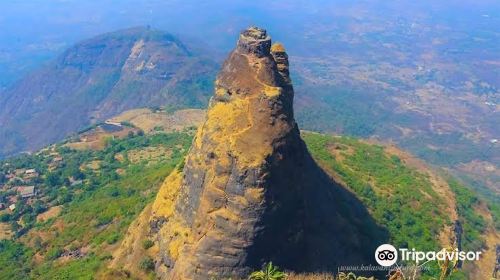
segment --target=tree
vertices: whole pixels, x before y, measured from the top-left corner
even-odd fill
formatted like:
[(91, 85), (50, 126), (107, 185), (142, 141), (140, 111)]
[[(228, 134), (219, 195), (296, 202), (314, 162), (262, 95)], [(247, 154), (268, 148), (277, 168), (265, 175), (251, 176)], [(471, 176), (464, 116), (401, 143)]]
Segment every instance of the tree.
[(54, 173), (49, 173), (46, 178), (45, 181), (46, 185), (50, 187), (55, 187), (61, 184), (60, 183), (60, 178), (58, 174)]
[(282, 280), (286, 278), (287, 276), (284, 272), (280, 271), (278, 267), (273, 265), (272, 262), (267, 263), (269, 264), (264, 264), (262, 270), (253, 272), (250, 276), (248, 280)]
[(9, 222), (11, 219), (11, 215), (8, 213), (4, 213), (0, 215), (0, 222)]
[(5, 175), (5, 174), (0, 172), (0, 184), (5, 183), (7, 180), (6, 176)]
[(43, 204), (43, 203), (38, 200), (34, 202), (32, 208), (33, 208), (33, 212), (36, 216), (37, 215), (45, 211), (46, 209), (46, 208)]

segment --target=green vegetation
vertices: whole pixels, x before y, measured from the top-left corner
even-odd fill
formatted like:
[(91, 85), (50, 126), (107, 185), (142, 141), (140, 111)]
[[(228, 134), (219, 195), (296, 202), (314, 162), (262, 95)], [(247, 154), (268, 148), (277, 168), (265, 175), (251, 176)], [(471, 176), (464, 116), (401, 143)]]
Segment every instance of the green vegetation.
[[(401, 146), (406, 149), (411, 151), (417, 156), (431, 163), (449, 167), (474, 160), (493, 161), (493, 153), (491, 153), (491, 146), (487, 145), (478, 145), (461, 133), (444, 133), (440, 134), (418, 135), (401, 141)], [(439, 147), (439, 149), (431, 148), (429, 147)]]
[(13, 241), (5, 240), (0, 240), (0, 280), (22, 280), (27, 279), (30, 271), (31, 258), (33, 254), (32, 250), (19, 243)]
[[(451, 222), (446, 212), (439, 207), (445, 203), (432, 188), (432, 184), (426, 175), (404, 165), (396, 155), (389, 156), (381, 146), (371, 145), (349, 137), (335, 137), (312, 133), (304, 133), (303, 137), (312, 155), (325, 169), (333, 174), (347, 185), (368, 207), (371, 213), (378, 223), (386, 227), (390, 234), (390, 243), (398, 247), (415, 248), (422, 251), (440, 249), (437, 238), (442, 227)], [(486, 223), (482, 217), (475, 209), (479, 204), (479, 200), (476, 194), (455, 180), (449, 179), (449, 185), (456, 195), (457, 211), (464, 230), (463, 250), (477, 250), (484, 247), (484, 241), (480, 234), (485, 230)], [(426, 279), (443, 273), (442, 269), (436, 262), (428, 264), (428, 269), (421, 278)], [(448, 271), (446, 279), (467, 279), (463, 272), (457, 270), (452, 273)], [(498, 210), (495, 204), (489, 204), (489, 208), (493, 213)]]
[(154, 261), (151, 257), (147, 256), (146, 256), (140, 261), (139, 266), (139, 268), (145, 271), (153, 271), (155, 267), (155, 265)]
[[(35, 184), (39, 190), (37, 197), (31, 202), (22, 199), (18, 200), (18, 206), (12, 214), (1, 214), (1, 219), (12, 223), (18, 241), (9, 243), (7, 249), (0, 250), (0, 265), (4, 259), (8, 261), (1, 267), (6, 267), (8, 271), (25, 271), (24, 276), (18, 279), (90, 279), (110, 256), (106, 253), (108, 246), (119, 243), (130, 224), (148, 203), (152, 201), (165, 177), (181, 162), (191, 143), (193, 130), (183, 132), (128, 135), (123, 139), (110, 139), (105, 149), (100, 151), (76, 151), (60, 145), (32, 156), (23, 156), (0, 163), (0, 172), (7, 174), (20, 168), (36, 168), (40, 175)], [(163, 147), (157, 151), (169, 151), (163, 155), (157, 155), (154, 161), (144, 160), (129, 160), (129, 154), (140, 151), (147, 147)], [(63, 208), (58, 216), (44, 221), (36, 222), (36, 215), (58, 204)], [(32, 253), (38, 253), (45, 259), (39, 266), (30, 263)], [(0, 199), (8, 199), (12, 196), (7, 192), (0, 192)], [(54, 158), (63, 158), (58, 165), (54, 165)], [(143, 244), (144, 248), (153, 246), (151, 241)], [(62, 265), (59, 260), (63, 255), (67, 259)], [(43, 232), (43, 239), (37, 238), (39, 232)], [(150, 270), (150, 265), (140, 263)], [(20, 257), (13, 258), (13, 252)]]
[(449, 179), (448, 183), (455, 194), (458, 214), (463, 227), (463, 231), (465, 232), (462, 244), (465, 251), (477, 251), (485, 247), (485, 241), (480, 237), (486, 228), (486, 222), (483, 217), (476, 212), (475, 208), (479, 206), (479, 200), (476, 194), (472, 191), (461, 184), (457, 180)]
[[(443, 201), (432, 188), (432, 184), (426, 176), (404, 165), (398, 157), (387, 155), (381, 146), (365, 144), (355, 139), (347, 137), (334, 137), (311, 133), (307, 133), (303, 136), (313, 157), (328, 170), (337, 174), (340, 178), (367, 206), (378, 223), (387, 227), (391, 235), (391, 243), (398, 247), (415, 248), (422, 250), (431, 250), (439, 248), (436, 238), (444, 225), (450, 222), (446, 214), (439, 210), (435, 205), (444, 205)], [(334, 149), (339, 154), (337, 159), (328, 149)]]
[(92, 255), (85, 258), (71, 261), (67, 263), (63, 264), (45, 263), (40, 266), (36, 267), (34, 271), (30, 275), (32, 279), (48, 280), (57, 279), (84, 279), (89, 280), (96, 279), (93, 277), (101, 265), (101, 260), (94, 255)]
[(268, 263), (263, 265), (263, 266), (262, 270), (253, 272), (249, 277), (249, 280), (282, 280), (286, 278), (287, 276), (284, 272), (280, 271), (278, 267), (273, 265), (271, 261)]
[(144, 240), (142, 243), (142, 247), (146, 250), (150, 248), (154, 245), (154, 242), (148, 239), (149, 240)]
[(464, 184), (471, 188), (472, 191), (478, 195), (481, 199), (487, 203), (488, 209), (492, 215), (494, 226), (497, 231), (500, 231), (500, 196), (494, 192), (481, 182), (480, 181), (470, 177), (465, 174), (456, 174), (460, 180)]
[[(378, 106), (376, 100), (366, 103), (367, 96), (366, 91), (341, 88), (335, 88), (319, 86), (314, 87), (310, 87), (305, 88), (300, 88), (299, 90), (305, 91), (316, 99), (322, 101), (319, 103), (314, 103), (314, 106), (307, 106), (310, 104), (303, 104), (297, 108), (296, 117), (302, 125), (309, 130), (318, 131), (333, 131), (348, 135), (360, 137), (366, 137), (373, 134), (379, 127), (385, 123), (391, 114), (384, 107)], [(375, 99), (381, 97), (371, 96), (368, 98)]]

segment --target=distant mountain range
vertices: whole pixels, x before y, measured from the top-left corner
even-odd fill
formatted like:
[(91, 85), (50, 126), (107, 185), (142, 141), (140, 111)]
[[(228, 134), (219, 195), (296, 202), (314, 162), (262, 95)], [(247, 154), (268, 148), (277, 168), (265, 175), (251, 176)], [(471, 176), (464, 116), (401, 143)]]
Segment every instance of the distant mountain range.
[[(307, 47), (314, 52), (290, 51), (293, 63), (291, 68), (296, 94), (296, 120), (307, 130), (374, 138), (392, 142), (433, 164), (445, 167), (488, 197), (498, 197), (500, 172), (499, 165), (500, 155), (497, 119), (499, 112), (497, 83), (478, 69), (484, 69), (465, 57), (454, 57), (448, 63), (454, 67), (443, 66), (444, 54), (434, 57), (431, 62), (422, 60), (413, 53), (425, 53), (425, 48), (417, 47), (428, 41), (416, 37), (410, 40), (420, 40), (415, 48), (404, 48), (409, 57), (395, 61), (389, 68), (386, 64), (388, 57), (398, 57), (398, 49), (387, 49), (374, 38), (356, 33), (349, 33), (349, 52), (334, 44), (337, 39), (328, 38), (328, 33), (313, 27), (315, 38), (325, 38), (332, 42), (327, 45), (311, 40), (296, 41), (286, 37), (287, 45)], [(204, 107), (208, 101), (208, 93), (212, 91), (219, 55), (224, 49), (209, 50), (207, 42), (183, 42), (168, 33), (141, 27), (104, 34), (80, 43), (70, 48), (53, 61), (24, 78), (8, 89), (0, 92), (0, 158), (24, 151), (34, 151), (50, 143), (54, 143), (83, 128), (129, 109), (161, 106), (173, 108)], [(408, 45), (408, 40), (386, 38), (390, 42)], [(214, 31), (207, 26), (207, 38), (214, 39)], [(472, 46), (470, 52), (476, 51), (482, 44)], [(457, 68), (464, 72), (460, 74), (449, 70)], [(362, 44), (356, 44), (355, 38), (362, 39)], [(446, 36), (441, 32), (432, 36)], [(341, 27), (334, 32), (345, 32)], [(462, 75), (466, 80), (455, 80)]]
[[(481, 250), (484, 256), (477, 262), (465, 262), (462, 268), (453, 271), (452, 279), (485, 279), (491, 275), (496, 262), (495, 247), (499, 242), (500, 206), (482, 198), (445, 172), (431, 167), (394, 146), (343, 136), (334, 136), (298, 130), (291, 111), (293, 91), (288, 74), (288, 61), (282, 45), (275, 44), (268, 55), (269, 39), (258, 30), (251, 30), (257, 42), (246, 35), (224, 65), (216, 81), (216, 90), (206, 115), (204, 110), (192, 109), (174, 111), (143, 108), (128, 110), (57, 144), (51, 145), (31, 155), (23, 155), (0, 161), (0, 205), (16, 208), (0, 210), (0, 279), (151, 279), (154, 275), (168, 279), (208, 279), (204, 274), (246, 275), (268, 260), (290, 273), (289, 280), (331, 279), (327, 272), (344, 263), (372, 263), (375, 246), (382, 243), (390, 243), (398, 247), (432, 250), (457, 247), (467, 251)], [(440, 263), (426, 263), (423, 279), (441, 274)], [(18, 193), (25, 189), (19, 183), (33, 185), (35, 191), (29, 199), (18, 199)], [(169, 278), (168, 274), (193, 270), (192, 262), (196, 265), (196, 274)], [(325, 273), (312, 275), (299, 273), (307, 268)], [(371, 276), (378, 272), (366, 271)]]
[(0, 94), (0, 157), (11, 155), (23, 151), (33, 151), (46, 145), (60, 140), (81, 128), (103, 120), (125, 110), (140, 107), (198, 107), (206, 105), (217, 65), (213, 60), (200, 55), (171, 35), (167, 33), (143, 27), (138, 27), (105, 34), (81, 42), (68, 49), (56, 59), (45, 66), (22, 79), (12, 87)]

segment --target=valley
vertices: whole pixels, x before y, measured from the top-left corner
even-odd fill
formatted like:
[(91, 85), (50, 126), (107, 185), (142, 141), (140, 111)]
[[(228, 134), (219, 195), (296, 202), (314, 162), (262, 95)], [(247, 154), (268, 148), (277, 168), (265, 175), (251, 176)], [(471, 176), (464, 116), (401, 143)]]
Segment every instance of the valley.
[[(99, 273), (110, 276), (106, 268), (113, 256), (106, 252), (113, 252), (126, 235), (127, 227), (153, 199), (162, 182), (182, 159), (191, 143), (193, 132), (187, 129), (180, 132), (152, 132), (141, 136), (136, 134), (108, 142), (102, 149), (67, 149), (63, 143), (42, 150), (39, 154), (2, 161), (2, 172), (9, 170), (35, 168), (39, 171), (39, 183), (34, 183), (39, 190), (35, 197), (19, 200), (15, 212), (5, 209), (0, 212), (0, 227), (4, 234), (12, 232), (12, 223), (19, 224), (13, 234), (19, 237), (16, 241), (0, 241), (3, 250), (0, 254), (1, 274), (9, 279), (54, 279), (63, 277), (87, 279)], [(498, 233), (500, 213), (468, 189), (447, 175), (434, 171), (414, 158), (392, 146), (385, 146), (343, 136), (332, 136), (304, 131), (303, 138), (316, 161), (330, 175), (348, 188), (367, 205), (378, 222), (387, 227), (391, 242), (402, 245), (411, 240), (412, 246), (431, 248), (442, 246), (452, 238), (449, 232), (451, 222), (458, 217), (464, 224), (464, 248), (483, 249), (488, 255), (493, 253), (491, 245), (486, 234), (494, 232), (494, 238), (499, 241)], [(7, 182), (3, 185), (0, 197), (8, 204), (16, 187)], [(143, 257), (139, 257), (132, 271), (145, 277), (152, 272), (138, 267)], [(398, 205), (406, 205), (409, 200), (424, 202), (409, 208), (397, 209)], [(384, 193), (395, 187), (399, 187), (398, 196), (388, 198)], [(142, 161), (131, 160), (130, 156), (142, 151)], [(477, 272), (472, 264), (466, 264), (464, 273)], [(481, 264), (484, 271), (492, 271), (492, 262)], [(146, 255), (156, 250), (148, 244), (145, 248)], [(451, 189), (455, 199), (448, 201)], [(81, 178), (81, 185), (70, 181)], [(441, 231), (444, 238), (434, 239)], [(422, 192), (415, 190), (414, 185), (419, 185)], [(433, 210), (436, 203), (443, 206), (437, 209)], [(496, 228), (489, 215), (496, 219)], [(74, 178), (76, 170), (82, 173)], [(153, 147), (156, 154), (150, 154)], [(160, 122), (154, 126), (167, 124)], [(480, 212), (476, 207), (484, 207)]]
[[(262, 0), (166, 1), (57, 1), (53, 3), (30, 0), (0, 3), (0, 280), (50, 279), (273, 280), (479, 280), (500, 278), (500, 31), (500, 5), (495, 0), (463, 1), (307, 1), (271, 2)], [(379, 253), (381, 243), (419, 251), (460, 250), (481, 252), (478, 261), (432, 261), (419, 263), (396, 256), (396, 263), (385, 267)]]
[[(245, 278), (265, 262), (273, 261), (299, 279), (314, 279), (307, 271), (325, 271), (332, 276), (338, 265), (371, 260), (374, 248), (383, 243), (424, 250), (435, 250), (451, 247), (482, 251), (485, 257), (481, 262), (465, 262), (462, 268), (452, 272), (448, 279), (479, 279), (490, 276), (494, 268), (495, 244), (499, 244), (500, 210), (495, 200), (484, 199), (444, 169), (433, 167), (390, 144), (378, 141), (298, 130), (293, 118), (293, 89), (288, 74), (288, 60), (283, 45), (272, 46), (264, 30), (254, 28), (241, 35), (238, 46), (226, 62), (216, 82), (217, 87), (207, 113), (196, 109), (173, 110), (167, 107), (132, 109), (91, 126), (57, 144), (51, 145), (35, 153), (4, 160), (0, 165), (0, 202), (4, 206), (0, 213), (0, 275), (6, 279), (110, 279), (174, 277), (201, 279), (208, 273)], [(439, 262), (429, 262), (421, 273), (421, 280), (442, 274)], [(192, 261), (205, 253), (208, 257), (196, 262), (198, 269), (192, 270)], [(308, 258), (296, 254), (295, 246), (307, 250)], [(260, 256), (249, 262), (245, 255), (251, 251)], [(252, 68), (245, 66), (248, 57), (260, 67)], [(190, 216), (196, 213), (198, 223), (188, 226)], [(253, 247), (254, 233), (257, 241), (269, 245)], [(223, 183), (233, 177), (240, 183), (234, 185)], [(318, 220), (303, 220), (305, 212)], [(211, 260), (214, 248), (222, 255)], [(245, 85), (257, 85), (244, 94)], [(275, 251), (261, 250), (268, 246), (279, 248)], [(246, 228), (244, 236), (234, 226)], [(247, 186), (247, 190), (240, 192), (237, 186)], [(234, 71), (232, 65), (239, 65), (239, 71)], [(278, 240), (286, 240), (281, 248)], [(462, 230), (457, 235), (457, 224)], [(280, 140), (267, 140), (270, 136)]]

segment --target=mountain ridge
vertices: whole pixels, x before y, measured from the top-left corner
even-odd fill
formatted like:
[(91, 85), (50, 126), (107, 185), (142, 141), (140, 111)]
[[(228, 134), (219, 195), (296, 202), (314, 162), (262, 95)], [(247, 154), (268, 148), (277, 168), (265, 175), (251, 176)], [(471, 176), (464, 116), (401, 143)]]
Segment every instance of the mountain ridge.
[[(171, 133), (178, 123), (164, 123), (162, 118), (151, 117), (151, 121), (159, 121), (156, 125), (148, 125), (144, 127), (145, 136), (126, 137), (109, 142), (103, 151), (94, 151), (98, 154), (112, 152), (110, 156), (86, 159), (89, 150), (66, 149), (66, 142), (51, 146), (35, 154), (6, 160), (11, 166), (0, 164), (0, 174), (7, 169), (36, 167), (44, 181), (48, 173), (46, 167), (59, 152), (65, 164), (49, 172), (63, 175), (73, 168), (75, 159), (85, 159), (83, 162), (77, 161), (75, 166), (82, 166), (86, 178), (81, 187), (65, 186), (61, 177), (61, 184), (48, 188), (38, 184), (41, 201), (47, 200), (47, 191), (57, 193), (56, 205), (64, 210), (47, 221), (39, 223), (24, 236), (5, 243), (0, 240), (0, 246), (8, 251), (0, 251), (0, 255), (10, 254), (10, 245), (19, 247), (19, 257), (11, 259), (13, 265), (16, 260), (28, 260), (15, 266), (23, 269), (23, 273), (11, 279), (54, 279), (60, 277), (93, 277), (99, 279), (125, 279), (130, 278), (149, 279), (152, 271), (141, 268), (140, 264), (149, 257), (157, 256), (159, 248), (158, 242), (152, 242), (153, 247), (143, 247), (153, 239), (147, 233), (151, 225), (149, 221), (150, 213), (153, 197), (170, 170), (153, 167), (160, 161), (184, 161), (174, 152), (173, 158), (170, 151), (178, 149), (179, 140), (162, 146), (151, 143), (142, 148), (124, 145), (129, 142), (144, 143), (146, 139), (162, 136), (165, 132), (146, 128), (165, 125), (166, 139), (179, 133)], [(412, 180), (423, 178), (432, 189), (449, 187), (450, 181), (446, 182), (446, 186), (436, 185), (436, 180), (426, 180), (427, 176), (440, 178), (447, 181), (448, 176), (423, 163), (412, 164), (414, 157), (388, 144), (340, 136), (331, 136), (302, 130), (301, 135), (314, 159), (329, 176), (333, 176), (337, 182), (363, 202), (381, 225), (388, 226), (390, 222), (382, 214), (385, 207), (413, 200), (403, 197), (398, 200), (390, 200), (392, 196), (371, 197), (372, 191), (376, 194), (381, 190), (390, 190), (403, 182), (406, 173)], [(459, 217), (464, 227), (463, 240), (465, 248), (473, 248), (485, 242), (483, 250), (485, 258), (479, 263), (467, 262), (463, 269), (467, 274), (457, 279), (483, 279), (491, 274), (495, 256), (494, 243), (499, 237), (491, 227), (491, 208), (463, 186), (455, 186), (452, 196), (457, 198), (455, 202), (460, 209)], [(412, 236), (411, 241), (425, 240), (407, 233), (416, 217), (420, 224), (419, 230), (431, 231), (440, 226), (428, 215), (436, 211), (447, 216), (449, 211), (442, 203), (435, 203), (430, 211), (422, 212), (418, 204), (413, 204), (411, 219), (402, 214), (394, 216), (393, 221), (401, 225), (399, 229), (389, 228), (392, 242), (399, 244), (397, 240), (408, 240), (406, 236)], [(118, 258), (111, 259), (107, 252), (112, 252), (115, 257), (121, 252), (114, 252), (118, 248), (130, 248), (117, 243), (122, 241), (136, 243), (132, 254), (128, 253), (125, 266)], [(471, 228), (481, 224), (463, 215), (464, 207), (475, 214), (484, 215), (487, 227), (484, 233), (473, 232)], [(128, 205), (107, 224), (110, 219), (107, 211), (95, 210), (122, 205), (132, 197), (137, 204)], [(131, 120), (134, 124), (141, 125), (140, 119), (134, 118), (147, 113), (145, 109), (138, 112), (134, 111), (124, 114), (124, 120)], [(310, 276), (289, 272), (291, 279), (323, 279), (332, 275)], [(416, 185), (413, 181), (393, 190), (395, 195), (405, 189), (412, 192)], [(14, 275), (14, 265), (0, 266), (0, 275)], [(82, 214), (82, 208), (94, 214), (80, 216), (79, 231), (74, 231), (74, 217)], [(439, 246), (449, 245), (451, 235), (444, 229), (444, 240), (440, 235)], [(104, 185), (95, 185), (101, 172), (110, 181)], [(156, 173), (164, 174), (156, 179), (158, 185), (150, 187), (151, 175)], [(135, 189), (141, 190), (139, 200), (126, 194)], [(74, 200), (57, 203), (68, 192), (74, 196)], [(188, 139), (180, 141), (186, 152), (192, 142), (189, 135)], [(183, 163), (176, 168), (171, 164), (172, 175), (177, 178)], [(12, 213), (14, 217), (31, 214), (18, 205), (20, 213)], [(9, 224), (0, 222), (0, 239), (4, 228), (10, 228)], [(148, 159), (143, 167), (136, 169), (144, 158)], [(110, 172), (116, 169), (120, 176), (112, 177)], [(471, 205), (468, 199), (464, 199), (463, 194), (472, 195)], [(393, 174), (394, 164), (399, 162), (400, 167)], [(135, 183), (128, 182), (132, 177), (141, 178)], [(99, 173), (94, 169), (97, 164), (102, 167)], [(42, 238), (41, 248), (37, 243), (38, 236)], [(41, 216), (49, 215), (51, 207), (47, 212), (41, 212)], [(139, 230), (145, 230), (144, 235), (136, 235)], [(116, 262), (111, 271), (106, 266)], [(392, 180), (385, 181), (388, 171)], [(143, 220), (137, 217), (142, 209)], [(60, 252), (61, 257), (53, 256), (54, 252)], [(421, 191), (431, 190), (419, 185)], [(144, 194), (151, 199), (143, 201)], [(425, 248), (418, 243), (415, 248)], [(37, 264), (29, 264), (34, 258)], [(126, 167), (129, 160), (132, 168)], [(127, 233), (127, 224), (132, 221)], [(0, 256), (0, 263), (6, 260)], [(372, 203), (379, 200), (384, 203)], [(4, 214), (0, 209), (0, 218)]]
[(128, 109), (147, 106), (198, 107), (206, 103), (208, 90), (211, 86), (211, 81), (216, 63), (191, 51), (173, 35), (164, 32), (142, 27), (138, 27), (100, 35), (77, 44), (67, 50), (52, 62), (20, 81), (10, 89), (3, 92), (0, 98), (0, 142), (4, 143), (0, 155), (8, 155), (25, 150), (35, 150), (51, 143), (56, 142), (83, 127), (110, 117)]

